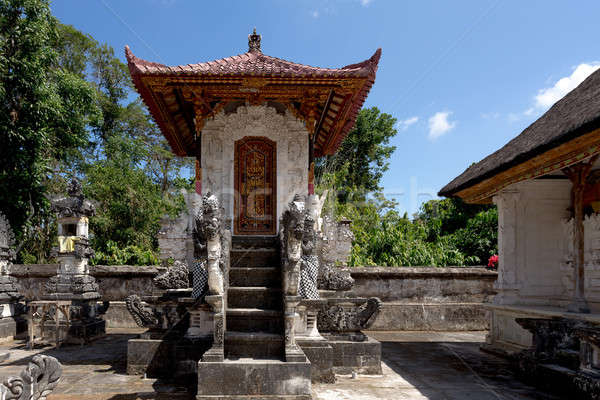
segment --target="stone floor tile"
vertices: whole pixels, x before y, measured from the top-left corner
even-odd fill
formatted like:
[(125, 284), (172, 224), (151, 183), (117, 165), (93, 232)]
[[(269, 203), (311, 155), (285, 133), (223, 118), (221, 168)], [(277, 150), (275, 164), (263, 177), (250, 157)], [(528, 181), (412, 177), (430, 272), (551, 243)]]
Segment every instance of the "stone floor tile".
[[(485, 332), (369, 332), (373, 336), (382, 342), (382, 376), (360, 376), (356, 379), (342, 375), (335, 384), (314, 384), (313, 391), (315, 400), (358, 400), (449, 399), (483, 400), (494, 399), (519, 400), (555, 400), (553, 396), (539, 392), (515, 379), (509, 364), (504, 360), (479, 351), (479, 347), (485, 338)], [(127, 340), (137, 332), (111, 330), (105, 338), (86, 346), (65, 346), (59, 349), (48, 347), (36, 347), (32, 352), (25, 348), (21, 340), (0, 345), (0, 351), (11, 350), (11, 358), (0, 364), (0, 377), (18, 375), (34, 354), (46, 354), (56, 356), (63, 364), (63, 377), (58, 387), (48, 400), (87, 400), (186, 399), (190, 397), (181, 388), (136, 376), (125, 375)]]

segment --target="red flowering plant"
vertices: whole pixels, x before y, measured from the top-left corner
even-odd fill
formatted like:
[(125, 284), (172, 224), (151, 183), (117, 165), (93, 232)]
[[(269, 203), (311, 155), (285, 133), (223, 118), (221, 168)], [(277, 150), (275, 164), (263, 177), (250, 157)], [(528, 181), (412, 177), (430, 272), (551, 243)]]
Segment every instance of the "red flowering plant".
[(493, 269), (497, 269), (498, 265), (499, 259), (498, 255), (494, 255), (489, 258), (487, 267)]

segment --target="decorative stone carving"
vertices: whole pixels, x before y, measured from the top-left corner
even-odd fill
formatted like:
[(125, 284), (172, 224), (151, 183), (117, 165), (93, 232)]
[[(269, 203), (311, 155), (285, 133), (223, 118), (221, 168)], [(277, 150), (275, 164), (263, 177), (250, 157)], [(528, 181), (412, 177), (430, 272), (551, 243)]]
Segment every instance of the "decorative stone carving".
[(306, 217), (305, 212), (306, 211), (304, 199), (301, 195), (296, 195), (293, 201), (289, 203), (288, 208), (283, 214), (280, 220), (280, 238), (282, 250), (282, 273), (283, 287), (285, 295), (292, 296), (298, 295), (298, 290), (302, 252), (302, 242), (305, 230), (304, 227)]
[[(5, 216), (0, 211), (0, 301), (16, 302), (23, 297), (19, 294), (16, 285), (16, 279), (10, 276), (11, 267), (15, 256), (14, 243), (14, 236), (9, 223)], [(0, 315), (4, 315), (3, 311)]]
[(24, 400), (45, 400), (50, 393), (55, 389), (62, 375), (62, 367), (56, 358), (44, 355), (35, 355), (18, 377), (12, 377), (6, 378), (0, 386), (0, 400), (7, 400), (11, 399)]
[(1, 273), (4, 273), (6, 269), (9, 262), (12, 262), (16, 256), (14, 248), (15, 243), (14, 240), (14, 235), (9, 223), (7, 219), (4, 214), (0, 212), (0, 266), (2, 269)]
[(318, 315), (318, 329), (322, 332), (337, 332), (341, 333), (352, 332), (357, 332), (361, 330), (369, 328), (374, 322), (382, 307), (382, 302), (377, 298), (370, 298), (365, 302), (359, 305), (343, 303), (330, 305), (326, 303)]
[(170, 259), (172, 260), (185, 261), (188, 259), (187, 248), (188, 243), (191, 239), (191, 234), (188, 230), (190, 216), (185, 209), (177, 218), (172, 218), (167, 215), (162, 218), (160, 222), (160, 229), (157, 235), (161, 261), (166, 262)]
[(222, 218), (217, 197), (209, 192), (202, 199), (202, 204), (195, 218), (194, 238), (195, 244), (195, 257), (197, 260), (194, 266), (193, 277), (194, 275), (194, 297), (198, 298), (206, 294), (206, 283), (208, 291), (211, 295), (224, 295), (224, 283), (223, 274), (228, 256), (223, 250), (223, 244), (224, 236)]
[(149, 296), (146, 301), (153, 304), (145, 304), (139, 296), (135, 295), (128, 296), (125, 300), (126, 306), (131, 315), (138, 326), (143, 327), (150, 328), (154, 330), (170, 330), (176, 326), (181, 321), (182, 317), (183, 309), (179, 309), (177, 302), (180, 293), (169, 293), (159, 296)]
[(82, 216), (89, 217), (95, 215), (95, 206), (90, 201), (85, 199), (83, 193), (81, 184), (77, 179), (73, 178), (67, 186), (67, 190), (68, 196), (55, 199), (52, 202), (52, 211), (56, 213), (59, 219), (74, 217), (78, 218)]
[(573, 251), (574, 222), (574, 218), (563, 218), (561, 221), (561, 226), (563, 231), (564, 247), (564, 264), (572, 264), (574, 252)]
[(125, 302), (127, 309), (132, 316), (137, 325), (141, 327), (152, 327), (158, 325), (159, 322), (151, 308), (143, 305), (142, 301), (138, 295), (129, 295), (125, 300)]
[(161, 289), (181, 289), (189, 287), (189, 271), (188, 266), (184, 263), (180, 261), (175, 261), (173, 265), (167, 271), (153, 279), (154, 284)]
[[(352, 243), (354, 236), (350, 228), (350, 221), (346, 220), (336, 221), (328, 215), (320, 219), (321, 234), (318, 243), (318, 252), (321, 264), (318, 282), (318, 288), (328, 290), (339, 290), (346, 291), (351, 289), (354, 283), (353, 279), (348, 271), (339, 270), (339, 266), (345, 266), (352, 250)], [(320, 211), (323, 208), (325, 193), (321, 199), (315, 199)]]
[[(222, 153), (216, 154), (207, 151), (203, 154), (202, 161), (203, 174), (202, 179), (202, 186), (204, 190), (209, 190), (218, 196), (223, 210), (223, 217), (227, 227), (231, 229), (231, 222), (234, 218), (235, 194), (233, 190), (235, 142), (248, 136), (259, 137), (264, 137), (276, 142), (277, 153), (276, 158), (276, 208), (278, 212), (277, 219), (281, 216), (281, 212), (293, 198), (295, 193), (305, 193), (308, 183), (308, 169), (302, 166), (308, 166), (308, 134), (303, 122), (297, 119), (290, 111), (280, 109), (267, 105), (247, 105), (239, 106), (231, 110), (221, 110), (213, 118), (206, 121), (202, 134), (202, 149), (210, 149), (212, 138), (218, 138), (222, 140)], [(297, 158), (293, 161), (289, 159), (288, 149), (290, 141), (295, 141), (299, 144), (295, 154)], [(210, 171), (222, 171), (220, 175), (211, 174)]]
[(594, 213), (589, 215), (585, 216), (583, 223), (584, 227), (584, 245), (585, 255), (584, 259), (586, 265), (596, 265), (600, 264), (600, 214)]
[(56, 213), (58, 225), (58, 246), (52, 249), (59, 262), (57, 275), (51, 278), (45, 286), (49, 298), (71, 299), (76, 300), (90, 300), (99, 298), (98, 286), (94, 278), (89, 275), (88, 260), (94, 253), (89, 244), (88, 235), (88, 217), (95, 215), (95, 208), (91, 201), (84, 199), (81, 184), (75, 178), (68, 184), (68, 196), (57, 198), (52, 201), (52, 210)]
[(600, 346), (600, 326), (588, 321), (563, 318), (544, 319), (540, 318), (517, 318), (516, 322), (533, 334), (533, 347), (518, 353), (515, 357), (519, 372), (521, 376), (534, 384), (568, 396), (572, 398), (581, 398), (600, 399), (600, 367), (598, 363)]
[(249, 52), (253, 52), (253, 51), (257, 52), (261, 52), (261, 35), (256, 34), (256, 28), (254, 28), (252, 35), (248, 35), (248, 42)]
[(316, 233), (314, 229), (314, 221), (310, 216), (306, 216), (304, 224), (304, 230), (302, 242), (301, 270), (299, 290), (299, 295), (304, 299), (319, 299), (319, 294), (317, 285), (317, 281), (319, 273), (319, 261), (317, 255), (314, 254), (316, 243)]
[(354, 280), (351, 276), (350, 272), (326, 264), (321, 267), (321, 271), (318, 282), (318, 286), (320, 289), (342, 291), (346, 291), (351, 290), (354, 284)]

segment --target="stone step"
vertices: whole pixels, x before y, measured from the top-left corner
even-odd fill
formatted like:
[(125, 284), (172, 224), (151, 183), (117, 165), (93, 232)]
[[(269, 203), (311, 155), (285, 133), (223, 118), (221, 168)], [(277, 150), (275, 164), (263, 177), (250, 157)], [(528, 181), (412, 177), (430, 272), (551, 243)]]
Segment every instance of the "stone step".
[(247, 308), (270, 309), (282, 309), (282, 296), (281, 289), (266, 287), (229, 287), (228, 292), (228, 308)]
[(274, 267), (280, 265), (280, 259), (278, 250), (274, 249), (232, 249), (230, 253), (230, 262), (231, 268), (242, 267)]
[(276, 288), (281, 287), (281, 273), (279, 267), (236, 267), (230, 269), (229, 276), (229, 282), (230, 286), (245, 287), (254, 287), (258, 286), (267, 287), (274, 287)]
[(226, 325), (228, 330), (243, 332), (264, 332), (281, 334), (283, 331), (283, 312), (278, 310), (274, 310), (251, 308), (229, 308), (226, 312)]
[(226, 360), (222, 362), (198, 362), (198, 390), (196, 400), (211, 400), (231, 398), (231, 399), (260, 400), (270, 399), (275, 400), (311, 400), (311, 367), (310, 362), (285, 362), (278, 360), (251, 359)]
[(279, 245), (279, 241), (277, 236), (232, 236), (232, 249), (258, 249), (262, 248), (269, 249), (278, 249)]
[(282, 359), (284, 355), (284, 339), (282, 334), (263, 332), (241, 332), (229, 330), (225, 334), (225, 357), (230, 360), (242, 358), (267, 359)]

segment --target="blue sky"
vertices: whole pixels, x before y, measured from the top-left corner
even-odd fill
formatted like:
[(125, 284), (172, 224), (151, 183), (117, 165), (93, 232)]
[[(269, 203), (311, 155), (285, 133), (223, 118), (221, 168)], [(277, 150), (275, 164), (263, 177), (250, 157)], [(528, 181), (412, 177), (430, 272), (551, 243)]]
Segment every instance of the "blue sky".
[(315, 66), (338, 67), (367, 59), (380, 46), (383, 51), (376, 82), (365, 105), (375, 106), (397, 118), (399, 134), (391, 141), (397, 148), (383, 181), (385, 191), (411, 213), (469, 165), (497, 149), (519, 133), (550, 106), (600, 65), (600, 44), (597, 18), (600, 13), (600, 2), (473, 0), (469, 1), (300, 0), (222, 1), (175, 0), (54, 0), (53, 13), (61, 20), (113, 46), (124, 61), (123, 48), (128, 43), (136, 55), (146, 59), (174, 65), (206, 61), (242, 53), (247, 50), (247, 36), (254, 26), (262, 36), (262, 49), (265, 54)]

